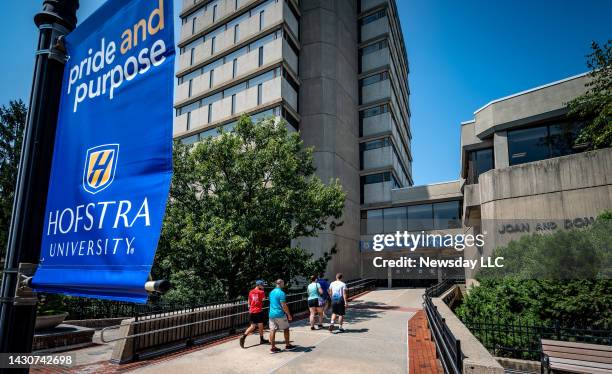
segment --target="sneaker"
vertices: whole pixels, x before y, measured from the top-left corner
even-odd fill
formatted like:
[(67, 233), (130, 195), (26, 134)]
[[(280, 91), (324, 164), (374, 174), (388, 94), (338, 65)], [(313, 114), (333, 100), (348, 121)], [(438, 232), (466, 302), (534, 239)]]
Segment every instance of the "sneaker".
[(316, 330), (314, 326), (312, 326), (311, 325), (310, 330)]
[(339, 329), (339, 332), (345, 332), (345, 331), (341, 326)]
[(285, 349), (287, 350), (291, 350), (296, 348), (296, 346), (289, 344), (287, 345), (286, 345)]
[(239, 342), (241, 347), (241, 348), (245, 348), (244, 347), (246, 336), (244, 335), (242, 336), (241, 337)]
[(329, 331), (332, 332), (333, 332), (334, 326), (332, 325), (329, 326)]
[(319, 329), (323, 329), (324, 328), (323, 324), (320, 324), (318, 325)]
[(277, 347), (272, 347), (270, 350), (271, 353), (278, 353), (282, 351), (282, 350)]
[(260, 344), (268, 344), (270, 343), (269, 340), (261, 338), (260, 340)]

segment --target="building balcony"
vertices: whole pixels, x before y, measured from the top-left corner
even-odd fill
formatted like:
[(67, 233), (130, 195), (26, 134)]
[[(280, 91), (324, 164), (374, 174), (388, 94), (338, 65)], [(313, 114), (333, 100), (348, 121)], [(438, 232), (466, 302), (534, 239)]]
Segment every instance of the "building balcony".
[(387, 17), (385, 16), (365, 25), (361, 26), (361, 40), (362, 42), (376, 37), (383, 34), (389, 33), (389, 22)]
[(390, 97), (391, 91), (390, 83), (389, 79), (385, 79), (385, 80), (364, 86), (361, 89), (361, 104), (364, 104), (377, 101), (386, 98)]
[(391, 59), (390, 54), (388, 48), (383, 48), (377, 52), (365, 54), (366, 55), (361, 56), (361, 71), (366, 72), (384, 66), (391, 65)]
[[(208, 28), (216, 22), (224, 19), (238, 10), (258, 1), (256, 0), (218, 0), (208, 3), (204, 11), (201, 8), (195, 12), (200, 12), (197, 17), (194, 26), (191, 21), (184, 23), (181, 28), (180, 41), (186, 40), (196, 33)], [(183, 9), (186, 9), (194, 3), (194, 0), (183, 0)], [(214, 11), (215, 16), (213, 21), (213, 13), (214, 5), (217, 5)], [(198, 0), (197, 3), (202, 2), (205, 0)]]

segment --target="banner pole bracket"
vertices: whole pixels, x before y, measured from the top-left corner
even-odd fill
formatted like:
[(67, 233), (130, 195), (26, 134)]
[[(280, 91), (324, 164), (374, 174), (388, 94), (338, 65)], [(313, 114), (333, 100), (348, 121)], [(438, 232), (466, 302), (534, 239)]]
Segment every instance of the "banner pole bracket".
[(19, 306), (36, 305), (38, 301), (37, 293), (31, 288), (31, 280), (38, 266), (37, 264), (27, 263), (20, 263), (19, 268), (17, 272), (18, 278), (15, 295), (13, 301), (13, 305)]

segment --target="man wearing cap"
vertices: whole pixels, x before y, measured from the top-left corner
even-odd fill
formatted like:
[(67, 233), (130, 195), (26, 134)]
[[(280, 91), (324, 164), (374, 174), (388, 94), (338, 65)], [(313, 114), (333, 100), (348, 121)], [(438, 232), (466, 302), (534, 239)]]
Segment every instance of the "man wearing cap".
[(270, 292), (269, 299), (270, 299), (269, 320), (270, 334), (271, 352), (276, 353), (281, 351), (281, 349), (277, 348), (275, 344), (275, 336), (276, 330), (283, 330), (286, 347), (287, 351), (296, 348), (290, 342), (289, 322), (292, 318), (290, 311), (286, 303), (286, 297), (285, 293), (282, 289), (286, 283), (281, 279), (276, 280), (276, 288)]
[(266, 344), (270, 342), (264, 338), (264, 326), (263, 302), (265, 298), (264, 286), (265, 282), (262, 280), (255, 281), (256, 287), (250, 291), (248, 296), (249, 312), (249, 316), (251, 324), (244, 333), (240, 339), (240, 346), (244, 349), (245, 340), (248, 335), (254, 332), (257, 326), (259, 332), (260, 340), (260, 344)]

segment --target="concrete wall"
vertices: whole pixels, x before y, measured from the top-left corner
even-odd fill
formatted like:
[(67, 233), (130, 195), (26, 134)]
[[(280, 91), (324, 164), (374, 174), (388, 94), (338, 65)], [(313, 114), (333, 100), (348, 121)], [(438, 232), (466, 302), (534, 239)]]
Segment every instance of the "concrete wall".
[(401, 203), (414, 203), (438, 201), (461, 198), (462, 196), (460, 188), (461, 186), (461, 181), (451, 181), (449, 182), (439, 183), (419, 186), (415, 186), (392, 190), (392, 200), (394, 204)]
[(547, 85), (497, 100), (487, 105), (475, 113), (475, 135), (482, 139), (495, 131), (509, 127), (531, 122), (538, 118), (546, 118), (548, 113), (556, 113), (560, 111), (564, 111), (569, 101), (587, 91), (585, 84), (590, 80), (585, 74)]
[[(486, 233), (483, 255), (490, 255), (495, 247), (503, 245), (524, 235), (536, 232), (538, 224), (542, 225), (554, 222), (556, 228), (550, 230), (558, 230), (570, 226), (581, 226), (587, 224), (605, 209), (612, 209), (612, 149), (604, 149), (513, 166), (501, 169), (491, 170), (481, 175), (477, 186), (479, 195), (482, 231)], [(519, 224), (521, 230), (529, 225), (528, 230), (509, 233), (503, 227), (509, 224), (514, 225)]]
[(328, 275), (340, 271), (344, 272), (347, 279), (360, 277), (359, 250), (359, 228), (360, 206), (359, 175), (359, 149), (358, 145), (359, 129), (358, 115), (357, 50), (357, 0), (310, 0), (300, 2), (300, 38), (301, 44), (299, 73), (301, 82), (299, 101), (301, 120), (301, 134), (306, 145), (315, 147), (314, 158), (318, 176), (326, 183), (333, 178), (338, 178), (347, 194), (343, 219), (345, 224), (332, 232), (326, 231), (319, 233), (319, 238), (308, 238), (297, 241), (317, 256), (329, 251), (336, 244), (338, 252), (328, 266)]

